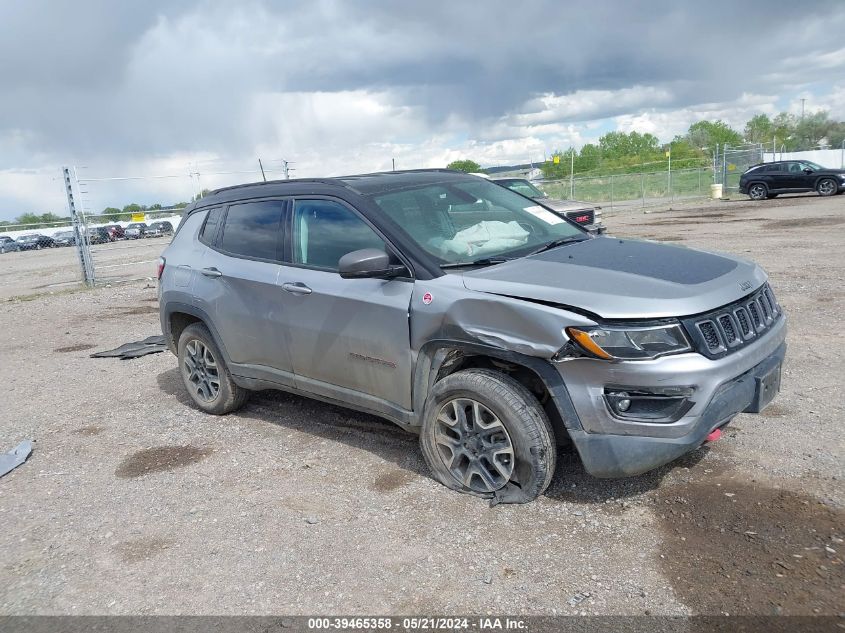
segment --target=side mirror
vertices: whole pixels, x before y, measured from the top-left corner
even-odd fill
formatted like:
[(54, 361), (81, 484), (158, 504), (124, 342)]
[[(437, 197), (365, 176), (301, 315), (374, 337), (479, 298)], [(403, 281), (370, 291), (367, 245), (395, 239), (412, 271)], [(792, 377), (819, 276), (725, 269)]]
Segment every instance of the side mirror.
[(338, 263), (339, 275), (345, 279), (378, 278), (390, 278), (398, 276), (407, 271), (404, 265), (390, 265), (390, 256), (382, 250), (373, 248), (368, 248), (351, 252), (341, 257)]
[(805, 174), (809, 174), (808, 175), (813, 173), (813, 170), (809, 168), (804, 168), (803, 171)]

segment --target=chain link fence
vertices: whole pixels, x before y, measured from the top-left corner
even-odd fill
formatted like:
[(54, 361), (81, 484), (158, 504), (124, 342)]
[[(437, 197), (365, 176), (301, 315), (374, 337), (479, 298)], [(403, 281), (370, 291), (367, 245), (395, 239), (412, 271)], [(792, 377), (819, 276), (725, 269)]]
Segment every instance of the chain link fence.
[(747, 169), (753, 165), (764, 162), (764, 144), (754, 144), (737, 147), (725, 146), (721, 148), (717, 162), (721, 167), (716, 179), (723, 185), (723, 194), (738, 193), (740, 177)]
[(541, 183), (543, 190), (552, 198), (580, 200), (587, 202), (601, 203), (606, 211), (634, 207), (650, 207), (664, 204), (668, 201), (708, 197), (713, 179), (713, 169), (708, 167), (697, 168), (658, 172), (619, 174), (603, 176), (589, 176), (558, 180), (546, 180)]

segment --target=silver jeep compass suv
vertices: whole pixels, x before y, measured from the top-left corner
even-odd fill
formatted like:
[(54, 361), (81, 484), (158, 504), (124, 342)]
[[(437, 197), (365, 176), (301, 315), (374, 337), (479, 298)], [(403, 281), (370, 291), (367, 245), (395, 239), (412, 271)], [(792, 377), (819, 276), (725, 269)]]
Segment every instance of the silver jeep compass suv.
[(601, 478), (636, 475), (666, 463), (697, 447), (739, 413), (759, 413), (779, 390), (787, 321), (761, 269), (750, 261), (669, 245), (591, 235), (539, 203), (484, 179), (450, 171), (428, 170), (320, 179), (259, 183), (218, 190), (188, 207), (176, 235), (159, 263), (161, 324), (193, 402), (206, 413), (225, 414), (242, 407), (252, 389), (281, 389), (376, 414), (420, 435), (421, 449), (435, 478), (450, 488), (504, 502), (528, 502), (543, 492), (553, 476), (558, 445), (572, 442), (588, 472)]

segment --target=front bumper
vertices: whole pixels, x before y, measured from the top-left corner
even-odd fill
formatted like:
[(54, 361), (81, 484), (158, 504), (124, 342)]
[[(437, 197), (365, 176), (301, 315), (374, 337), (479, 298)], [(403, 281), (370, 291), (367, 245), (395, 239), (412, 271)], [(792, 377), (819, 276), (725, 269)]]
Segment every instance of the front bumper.
[[(695, 353), (664, 357), (653, 361), (609, 363), (590, 359), (580, 359), (559, 363), (557, 367), (566, 385), (580, 425), (570, 425), (568, 431), (587, 471), (596, 477), (620, 477), (637, 475), (669, 462), (701, 445), (708, 434), (743, 411), (753, 412), (758, 381), (781, 363), (785, 356), (786, 318), (781, 318), (761, 340), (720, 359), (712, 360)], [(672, 387), (692, 388), (691, 407), (674, 422), (636, 421), (613, 416), (605, 402), (604, 391), (607, 385), (631, 385), (645, 390)]]

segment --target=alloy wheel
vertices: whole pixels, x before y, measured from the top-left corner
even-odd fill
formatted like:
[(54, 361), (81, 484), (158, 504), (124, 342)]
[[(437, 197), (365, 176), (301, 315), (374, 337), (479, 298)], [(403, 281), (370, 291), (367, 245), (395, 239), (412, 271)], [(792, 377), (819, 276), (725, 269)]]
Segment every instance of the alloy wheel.
[(511, 478), (514, 467), (514, 449), (507, 430), (497, 416), (483, 404), (468, 398), (456, 398), (445, 403), (437, 416), (434, 433), (438, 452), (444, 464), (455, 479), (471, 490), (480, 493), (490, 493), (503, 487)]
[(766, 197), (767, 191), (764, 185), (756, 184), (750, 188), (749, 194), (751, 198), (756, 200), (760, 200)]
[(836, 188), (836, 184), (833, 180), (825, 179), (820, 182), (818, 186), (818, 193), (823, 196), (827, 196), (831, 195), (835, 192)]
[(207, 346), (197, 338), (188, 342), (185, 348), (184, 367), (188, 383), (191, 387), (196, 397), (205, 402), (212, 402), (218, 397), (220, 390), (219, 372), (216, 360)]

